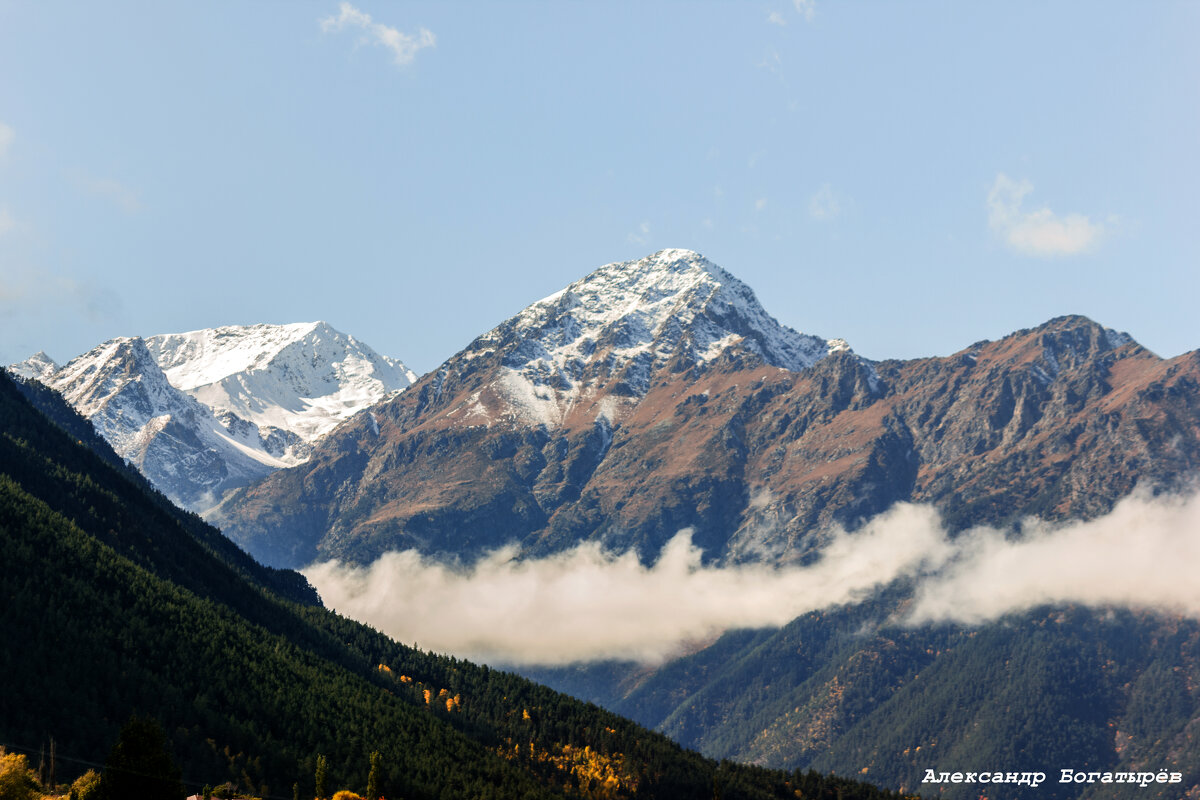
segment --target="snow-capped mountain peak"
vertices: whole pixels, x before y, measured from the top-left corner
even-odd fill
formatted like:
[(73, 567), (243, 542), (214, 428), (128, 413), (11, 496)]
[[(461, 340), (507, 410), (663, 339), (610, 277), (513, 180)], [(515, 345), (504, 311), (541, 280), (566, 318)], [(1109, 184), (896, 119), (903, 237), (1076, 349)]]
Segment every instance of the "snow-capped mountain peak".
[(12, 373), (26, 379), (35, 379), (41, 381), (48, 375), (55, 373), (61, 367), (43, 350), (16, 364), (11, 365), (8, 370)]
[(416, 376), (399, 361), (384, 356), (323, 322), (276, 325), (230, 326), (143, 338), (123, 337), (109, 340), (60, 368), (42, 352), (11, 368), (20, 375), (36, 378), (62, 393), (79, 412), (88, 417), (116, 451), (137, 465), (158, 488), (188, 507), (201, 511), (217, 501), (224, 490), (252, 481), (275, 469), (304, 462), (318, 439), (357, 412), (410, 385)]
[(229, 413), (259, 426), (285, 429), (293, 432), (309, 444), (352, 415), (390, 393), (408, 387), (417, 376), (400, 361), (377, 354), (374, 350), (323, 322), (274, 325), (231, 326), (151, 337), (146, 341), (171, 383), (220, 413)]
[(802, 334), (780, 324), (762, 309), (750, 287), (693, 250), (663, 250), (638, 260), (606, 264), (558, 292), (536, 302), (487, 333), (449, 362), (450, 373), (490, 353), (500, 356), (502, 369), (493, 386), (517, 416), (530, 423), (557, 427), (573, 409), (598, 403), (599, 414), (608, 415), (647, 394), (652, 374), (671, 365), (671, 369), (704, 368), (727, 353), (794, 372), (808, 368), (831, 353), (849, 349), (844, 341)]
[(646, 353), (657, 365), (682, 351), (698, 364), (711, 360), (736, 342), (760, 356), (766, 363), (794, 371), (808, 367), (832, 351), (848, 349), (846, 343), (798, 333), (780, 324), (763, 310), (750, 287), (694, 251), (674, 249), (661, 251), (640, 260), (605, 265), (557, 293), (529, 306), (514, 319), (516, 329), (527, 338), (539, 339), (558, 368), (570, 370), (572, 364), (603, 350), (624, 361)]
[(189, 405), (187, 396), (171, 385), (140, 337), (120, 337), (112, 339), (73, 359), (50, 376), (50, 383), (77, 411), (91, 419), (99, 431), (120, 454), (126, 455), (144, 426), (154, 418)]

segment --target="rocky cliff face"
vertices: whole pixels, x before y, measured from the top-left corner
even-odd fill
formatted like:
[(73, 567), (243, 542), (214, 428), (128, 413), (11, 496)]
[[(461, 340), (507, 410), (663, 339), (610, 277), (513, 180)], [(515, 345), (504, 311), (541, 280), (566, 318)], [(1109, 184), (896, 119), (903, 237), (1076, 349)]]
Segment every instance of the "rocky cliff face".
[(328, 556), (366, 563), (387, 550), (414, 548), (426, 554), (466, 558), (513, 541), (532, 554), (557, 551), (590, 539), (652, 559), (671, 536), (688, 525), (710, 560), (804, 559), (839, 525), (852, 528), (901, 499), (938, 504), (952, 527), (1009, 522), (1029, 514), (1058, 518), (1100, 514), (1141, 481), (1168, 483), (1200, 466), (1199, 354), (1163, 361), (1129, 339), (1081, 317), (1064, 317), (945, 358), (869, 363), (841, 342), (800, 334), (774, 323), (742, 283), (692, 252), (665, 251), (640, 261), (608, 265), (490, 331), (404, 393), (359, 415), (324, 440), (304, 466), (279, 472), (233, 496), (212, 515), (230, 535), (270, 563), (295, 566)]

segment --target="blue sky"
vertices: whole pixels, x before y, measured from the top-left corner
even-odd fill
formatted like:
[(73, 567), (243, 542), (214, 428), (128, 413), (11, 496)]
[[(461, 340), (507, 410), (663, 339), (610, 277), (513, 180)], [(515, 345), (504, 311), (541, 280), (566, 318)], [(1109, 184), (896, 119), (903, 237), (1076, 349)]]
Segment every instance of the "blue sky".
[(323, 319), (423, 373), (493, 325), (600, 265), (674, 246), (698, 250), (751, 285), (769, 312), (797, 330), (844, 339), (868, 358), (935, 356), (1070, 312), (1130, 333), (1163, 357), (1200, 347), (1200, 54), (1200, 3), (870, 2), (409, 2), (0, 2), (0, 364), (44, 349), (61, 362), (112, 336), (157, 334), (219, 325)]

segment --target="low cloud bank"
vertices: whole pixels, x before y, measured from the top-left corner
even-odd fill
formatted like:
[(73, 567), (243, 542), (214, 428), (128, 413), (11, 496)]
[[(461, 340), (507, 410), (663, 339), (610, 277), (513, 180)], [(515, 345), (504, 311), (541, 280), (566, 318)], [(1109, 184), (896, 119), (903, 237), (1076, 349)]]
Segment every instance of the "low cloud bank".
[(1021, 541), (1008, 542), (1000, 532), (988, 529), (973, 530), (954, 541), (956, 556), (950, 564), (922, 582), (906, 622), (913, 624), (940, 621), (978, 623), (1045, 604), (1077, 604), (1157, 609), (1200, 618), (1200, 493), (1188, 496), (1166, 495), (1154, 498), (1139, 492), (1119, 503), (1110, 514), (1093, 520), (1054, 526), (1038, 522), (1027, 524)]
[(514, 561), (512, 549), (495, 552), (463, 570), (432, 562), (411, 551), (387, 554), (363, 569), (330, 562), (314, 565), (304, 571), (327, 605), (348, 616), (370, 624), (398, 640), (483, 661), (547, 665), (610, 659), (662, 662), (688, 645), (730, 629), (779, 626), (808, 611), (853, 601), (895, 578), (918, 569), (929, 556), (946, 550), (933, 510), (923, 507), (902, 504), (853, 534), (839, 533), (812, 566), (778, 568), (762, 565), (704, 566), (688, 531), (681, 531), (665, 546), (656, 564), (645, 568), (632, 553), (612, 557), (592, 542), (546, 559)]
[(512, 548), (498, 551), (467, 567), (446, 566), (409, 551), (387, 554), (365, 569), (327, 561), (304, 570), (329, 607), (380, 629), (397, 640), (482, 661), (532, 665), (554, 665), (610, 659), (657, 663), (677, 655), (688, 646), (732, 629), (780, 626), (806, 612), (861, 600), (880, 586), (907, 575), (918, 580), (913, 602), (900, 623), (914, 625), (938, 622), (980, 623), (1046, 603), (1075, 603), (1156, 608), (1200, 617), (1200, 495), (1152, 498), (1136, 493), (1103, 518), (1057, 526), (1031, 521), (1021, 541), (1007, 541), (1001, 531), (977, 528), (950, 541), (933, 507), (900, 503), (853, 534), (838, 532), (812, 565), (776, 567), (763, 565), (705, 566), (686, 529), (668, 543), (653, 567), (642, 566), (633, 554), (610, 555), (592, 542), (541, 560), (515, 560)]

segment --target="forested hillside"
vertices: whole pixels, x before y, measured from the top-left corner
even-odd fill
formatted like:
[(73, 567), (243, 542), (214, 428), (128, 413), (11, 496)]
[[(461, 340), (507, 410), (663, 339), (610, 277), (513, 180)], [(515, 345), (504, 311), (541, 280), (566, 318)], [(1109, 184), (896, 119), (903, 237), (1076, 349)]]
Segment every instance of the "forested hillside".
[[(953, 625), (910, 627), (885, 621), (906, 590), (898, 586), (867, 603), (806, 614), (777, 630), (731, 632), (709, 647), (654, 670), (637, 670), (627, 663), (524, 671), (528, 675), (622, 713), (712, 757), (798, 769), (834, 770), (959, 800), (976, 800), (979, 785), (921, 786), (926, 771), (982, 770), (999, 763), (1007, 770), (1038, 770), (1057, 776), (1062, 768), (1107, 771), (1167, 770), (1178, 773), (1182, 784), (1139, 787), (1139, 798), (1179, 798), (1200, 780), (1195, 731), (1200, 705), (1200, 624), (1175, 616), (1127, 610), (1047, 607), (1006, 618), (1003, 623), (976, 627)], [(1063, 783), (1054, 778), (1037, 790), (1038, 798), (1121, 798), (1128, 787)], [(992, 786), (987, 797), (1023, 797), (1028, 788)]]
[(707, 760), (634, 723), (512, 675), (407, 647), (312, 604), (307, 588), (295, 573), (265, 570), (224, 544), (218, 532), (176, 511), (92, 453), (34, 409), (6, 375), (0, 375), (0, 545), (3, 549), (0, 672), (7, 681), (0, 699), (0, 744), (28, 751), (53, 738), (60, 759), (59, 780), (72, 778), (70, 765), (103, 761), (121, 726), (135, 714), (161, 721), (189, 791), (231, 780), (243, 791), (274, 797), (312, 796), (318, 756), (328, 763), (328, 787), (365, 788), (371, 752), (381, 753), (380, 793), (390, 798), (485, 797), (895, 797), (863, 784), (809, 774), (777, 772)]

